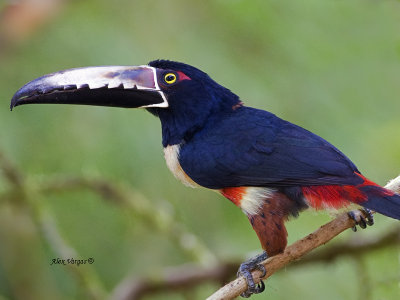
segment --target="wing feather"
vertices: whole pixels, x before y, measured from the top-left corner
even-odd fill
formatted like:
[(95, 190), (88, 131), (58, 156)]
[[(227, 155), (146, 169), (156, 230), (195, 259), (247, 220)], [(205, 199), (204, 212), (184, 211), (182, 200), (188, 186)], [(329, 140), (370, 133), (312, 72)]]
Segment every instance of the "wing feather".
[(332, 145), (320, 137), (300, 127), (283, 120), (268, 112), (247, 107), (243, 107), (231, 113), (220, 114), (209, 120), (208, 125), (196, 134), (188, 141), (182, 145), (179, 160), (184, 171), (198, 184), (213, 189), (219, 189), (227, 187), (246, 186), (300, 186), (342, 184), (359, 184), (360, 178), (353, 173), (359, 172), (354, 164), (342, 153)]

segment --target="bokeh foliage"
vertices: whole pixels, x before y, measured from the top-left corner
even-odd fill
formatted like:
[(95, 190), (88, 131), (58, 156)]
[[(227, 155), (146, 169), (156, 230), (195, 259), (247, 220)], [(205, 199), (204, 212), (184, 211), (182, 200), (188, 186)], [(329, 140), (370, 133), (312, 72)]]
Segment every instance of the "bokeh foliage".
[[(326, 138), (350, 157), (367, 177), (381, 184), (398, 175), (400, 168), (400, 83), (400, 3), (396, 1), (316, 1), (262, 0), (173, 1), (83, 0), (66, 2), (60, 14), (39, 31), (16, 45), (1, 45), (0, 68), (0, 150), (34, 183), (56, 175), (99, 177), (129, 185), (152, 201), (155, 212), (161, 207), (174, 212), (174, 217), (200, 238), (217, 257), (223, 259), (243, 257), (250, 251), (258, 251), (259, 243), (247, 220), (240, 210), (217, 194), (203, 190), (191, 190), (178, 183), (166, 168), (162, 153), (159, 121), (144, 111), (111, 108), (43, 105), (20, 107), (10, 114), (8, 106), (13, 93), (26, 82), (41, 75), (66, 68), (93, 65), (140, 65), (158, 57), (186, 62), (205, 70), (213, 78), (239, 95), (245, 104), (269, 110)], [(154, 274), (166, 267), (185, 263), (191, 260), (163, 234), (118, 206), (106, 202), (87, 190), (35, 198), (54, 219), (61, 234), (83, 258), (92, 257), (96, 260), (92, 267), (105, 291), (109, 291), (127, 275)], [(26, 289), (25, 299), (82, 299), (85, 294), (66, 268), (49, 264), (57, 255), (40, 237), (26, 211), (17, 210), (14, 203), (0, 203), (0, 294), (7, 299), (17, 298), (15, 289)], [(294, 299), (354, 299), (360, 288), (360, 275), (354, 261), (343, 259), (332, 265), (318, 265), (280, 272), (267, 282), (267, 293), (253, 298)], [(363, 258), (371, 299), (395, 299), (400, 298), (398, 249), (373, 252)], [(330, 218), (324, 214), (306, 213), (288, 225), (290, 241), (294, 241), (315, 229)], [(346, 233), (340, 238), (361, 238), (365, 235), (377, 235), (397, 222), (377, 215), (377, 226), (361, 233)], [(195, 290), (191, 297), (204, 298), (218, 287), (215, 283)], [(157, 296), (153, 299), (180, 299), (180, 294)], [(0, 192), (7, 190), (7, 183), (0, 178)]]

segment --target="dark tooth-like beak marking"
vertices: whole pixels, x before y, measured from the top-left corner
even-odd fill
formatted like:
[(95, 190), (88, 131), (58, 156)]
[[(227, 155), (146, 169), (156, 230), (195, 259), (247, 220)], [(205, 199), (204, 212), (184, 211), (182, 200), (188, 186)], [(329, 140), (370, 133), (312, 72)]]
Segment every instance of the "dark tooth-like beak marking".
[(157, 69), (149, 66), (100, 66), (98, 67), (93, 67), (70, 69), (46, 75), (29, 82), (16, 92), (11, 101), (10, 109), (23, 104), (46, 103), (90, 105), (122, 107), (128, 108), (149, 107), (168, 107), (168, 103), (164, 94), (160, 89), (157, 80)]

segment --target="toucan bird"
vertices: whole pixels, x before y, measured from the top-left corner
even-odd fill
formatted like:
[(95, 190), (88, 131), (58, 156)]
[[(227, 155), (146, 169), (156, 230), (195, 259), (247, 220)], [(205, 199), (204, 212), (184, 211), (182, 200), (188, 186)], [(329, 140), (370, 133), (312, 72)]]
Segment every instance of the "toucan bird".
[(81, 104), (134, 108), (144, 108), (160, 119), (162, 130), (162, 144), (167, 165), (176, 178), (188, 186), (208, 188), (218, 192), (242, 209), (257, 234), (264, 252), (260, 255), (242, 264), (238, 272), (245, 277), (249, 288), (244, 297), (264, 291), (264, 283), (255, 284), (250, 271), (256, 268), (264, 269), (259, 263), (268, 257), (283, 252), (287, 243), (287, 233), (284, 223), (290, 216), (297, 216), (299, 212), (309, 207), (320, 209), (338, 209), (354, 203), (363, 207), (363, 213), (350, 212), (350, 216), (362, 227), (373, 224), (372, 210), (392, 218), (400, 219), (400, 196), (384, 188), (364, 177), (354, 164), (339, 150), (322, 138), (269, 112), (245, 106), (239, 97), (213, 80), (204, 72), (187, 64), (165, 60), (155, 60), (146, 65), (133, 67), (127, 66), (106, 66), (71, 69), (50, 74), (36, 79), (23, 86), (12, 98), (11, 109), (18, 105), (38, 103)]

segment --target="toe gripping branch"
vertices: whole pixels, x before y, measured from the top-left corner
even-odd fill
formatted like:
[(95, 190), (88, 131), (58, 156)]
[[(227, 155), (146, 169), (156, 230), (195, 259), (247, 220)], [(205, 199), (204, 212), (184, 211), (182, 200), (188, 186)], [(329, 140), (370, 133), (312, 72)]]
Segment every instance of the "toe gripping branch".
[(249, 298), (253, 294), (257, 294), (263, 292), (265, 289), (265, 284), (261, 279), (257, 286), (254, 282), (254, 279), (252, 275), (251, 271), (258, 269), (262, 272), (261, 278), (266, 275), (266, 270), (263, 264), (259, 264), (263, 261), (269, 257), (265, 251), (264, 252), (248, 260), (240, 265), (237, 275), (244, 277), (247, 283), (248, 288), (245, 292), (240, 295), (245, 298)]
[[(265, 251), (264, 252), (246, 261), (240, 265), (237, 275), (245, 278), (248, 288), (248, 289), (240, 295), (245, 298), (249, 298), (253, 294), (257, 294), (263, 292), (265, 289), (265, 285), (262, 280), (257, 284), (255, 284), (254, 279), (251, 272), (257, 269), (262, 272), (260, 278), (263, 278), (266, 274), (266, 270), (265, 266), (261, 263), (269, 257)], [(372, 226), (374, 223), (373, 212), (366, 208), (361, 209), (348, 212), (348, 216), (353, 220), (354, 220), (355, 224), (352, 228), (353, 231), (357, 231), (357, 225), (364, 229), (368, 226)]]
[(355, 233), (357, 230), (357, 225), (359, 225), (362, 229), (366, 229), (367, 225), (371, 226), (374, 224), (374, 220), (373, 216), (372, 211), (366, 208), (360, 210), (356, 210), (348, 212), (349, 217), (355, 221), (355, 225), (351, 228)]

